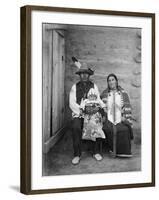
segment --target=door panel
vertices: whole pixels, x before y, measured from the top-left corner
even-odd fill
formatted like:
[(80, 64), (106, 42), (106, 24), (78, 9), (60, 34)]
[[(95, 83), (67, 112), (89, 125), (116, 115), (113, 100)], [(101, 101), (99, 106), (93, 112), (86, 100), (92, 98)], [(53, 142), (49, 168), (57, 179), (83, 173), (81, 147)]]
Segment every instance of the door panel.
[(45, 24), (43, 24), (43, 58), (42, 79), (42, 85), (43, 101), (42, 99), (43, 105), (43, 114), (42, 119), (43, 117), (43, 141), (45, 142), (50, 138), (51, 128), (51, 87), (52, 75), (51, 77), (52, 71), (52, 31), (47, 31), (47, 25)]
[(55, 30), (53, 32), (53, 39), (52, 43), (53, 47), (53, 69), (52, 80), (53, 78), (52, 84), (53, 82), (52, 89), (52, 130), (52, 134), (50, 135), (55, 135), (58, 130), (63, 127), (64, 121), (64, 114), (63, 110), (64, 104), (64, 64), (64, 37)]
[(65, 98), (64, 91), (64, 87), (65, 65), (65, 49), (64, 30), (56, 30), (51, 27), (50, 30), (50, 24), (43, 24), (43, 46), (42, 44), (43, 63), (42, 70), (43, 68), (42, 79), (42, 92), (43, 100), (42, 98), (43, 105), (42, 107), (43, 111), (42, 120), (43, 120), (42, 124), (43, 128), (43, 152), (47, 152), (60, 138), (63, 132), (61, 131), (64, 126), (65, 105), (64, 96)]

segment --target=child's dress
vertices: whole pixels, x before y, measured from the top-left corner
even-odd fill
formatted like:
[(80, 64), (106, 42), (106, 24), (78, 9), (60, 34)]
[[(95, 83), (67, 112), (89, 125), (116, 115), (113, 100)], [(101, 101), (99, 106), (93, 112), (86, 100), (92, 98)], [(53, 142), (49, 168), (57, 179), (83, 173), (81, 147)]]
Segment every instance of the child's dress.
[(102, 110), (102, 105), (101, 101), (96, 100), (92, 100), (86, 99), (81, 102), (81, 109), (82, 109), (84, 114), (83, 117), (84, 117), (83, 130), (82, 135), (82, 139), (96, 141), (96, 138), (105, 138), (105, 135), (102, 129), (103, 126), (102, 121), (102, 114), (100, 112), (101, 108)]

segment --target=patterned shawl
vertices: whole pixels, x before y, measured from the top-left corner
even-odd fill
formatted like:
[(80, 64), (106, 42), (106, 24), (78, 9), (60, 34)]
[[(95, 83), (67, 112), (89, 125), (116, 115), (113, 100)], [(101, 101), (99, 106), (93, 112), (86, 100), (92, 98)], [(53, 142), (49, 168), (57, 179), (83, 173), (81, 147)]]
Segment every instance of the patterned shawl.
[[(128, 94), (126, 93), (122, 87), (118, 86), (118, 90), (119, 94), (121, 94), (122, 107), (122, 117), (123, 117), (126, 119), (126, 123), (127, 121), (131, 126), (132, 128), (132, 110)], [(107, 87), (107, 89), (103, 91), (101, 95), (101, 99), (102, 99), (104, 103), (107, 103), (107, 99), (110, 92), (110, 91)]]

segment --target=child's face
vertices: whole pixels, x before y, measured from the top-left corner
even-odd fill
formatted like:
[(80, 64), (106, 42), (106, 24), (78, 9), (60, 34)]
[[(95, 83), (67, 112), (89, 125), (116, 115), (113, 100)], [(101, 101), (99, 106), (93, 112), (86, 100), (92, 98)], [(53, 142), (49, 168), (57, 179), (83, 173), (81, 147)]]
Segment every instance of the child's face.
[(89, 95), (88, 99), (91, 100), (96, 100), (97, 99), (96, 95)]

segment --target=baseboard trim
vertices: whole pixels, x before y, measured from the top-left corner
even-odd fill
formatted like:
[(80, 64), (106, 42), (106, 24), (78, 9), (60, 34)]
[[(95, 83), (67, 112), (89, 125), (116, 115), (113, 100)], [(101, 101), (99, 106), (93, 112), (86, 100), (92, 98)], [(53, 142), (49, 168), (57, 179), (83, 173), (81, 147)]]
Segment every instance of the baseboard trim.
[(52, 136), (49, 140), (44, 143), (43, 148), (43, 153), (47, 153), (50, 149), (52, 147), (56, 144), (63, 135), (65, 133), (66, 129), (66, 127), (61, 128), (58, 132), (57, 130), (57, 133), (53, 136)]

